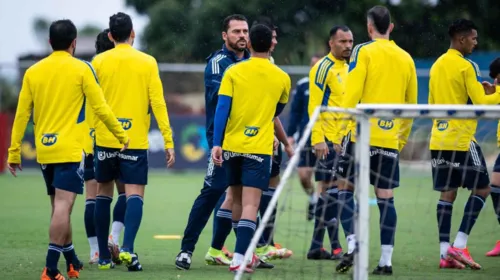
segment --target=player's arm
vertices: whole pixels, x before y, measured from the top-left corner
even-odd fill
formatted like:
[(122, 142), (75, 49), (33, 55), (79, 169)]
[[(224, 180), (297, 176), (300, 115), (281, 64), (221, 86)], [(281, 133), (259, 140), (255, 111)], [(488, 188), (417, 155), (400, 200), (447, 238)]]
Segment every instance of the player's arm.
[(15, 168), (21, 164), (21, 148), (22, 140), (24, 136), (27, 124), (30, 118), (33, 107), (33, 98), (29, 83), (29, 71), (24, 75), (22, 87), (20, 92), (14, 121), (11, 136), (11, 144), (8, 150), (8, 158), (9, 168), (12, 174), (16, 176), (15, 172), (16, 172)]
[[(405, 104), (417, 104), (418, 88), (417, 77), (415, 65), (412, 60), (410, 71), (411, 71), (410, 75), (410, 79), (407, 88), (405, 96)], [(399, 147), (400, 152), (406, 144), (412, 128), (413, 119), (402, 119), (401, 124), (400, 130)]]
[(481, 79), (477, 65), (473, 61), (471, 67), (469, 67), (465, 70), (464, 75), (467, 92), (469, 97), (472, 101), (474, 105), (493, 105), (500, 104), (500, 91), (497, 86), (496, 91), (491, 94), (487, 94), (482, 84), (481, 83)]
[(82, 85), (83, 91), (89, 103), (93, 110), (96, 117), (100, 119), (112, 134), (123, 144), (127, 145), (129, 141), (129, 137), (116, 117), (106, 102), (102, 90), (99, 85), (94, 71), (91, 65), (88, 64), (89, 67), (84, 71), (83, 76), (83, 81)]
[(233, 92), (233, 85), (230, 68), (228, 69), (224, 75), (221, 83), (218, 95), (218, 100), (215, 114), (214, 119), (214, 130), (213, 143), (212, 156), (214, 163), (220, 166), (222, 163), (222, 145), (224, 134), (229, 116), (232, 102)]

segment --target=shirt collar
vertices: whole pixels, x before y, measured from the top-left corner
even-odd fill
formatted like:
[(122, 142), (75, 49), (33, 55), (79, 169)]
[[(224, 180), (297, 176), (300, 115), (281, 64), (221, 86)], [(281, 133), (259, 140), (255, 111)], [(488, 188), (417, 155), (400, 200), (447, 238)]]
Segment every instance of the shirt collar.
[(232, 57), (234, 61), (238, 61), (248, 59), (250, 56), (250, 54), (246, 48), (244, 51), (244, 53), (242, 58), (241, 59), (232, 51), (227, 48), (225, 44), (223, 44), (222, 49), (223, 52), (229, 56), (231, 56)]
[(52, 56), (71, 56), (71, 54), (69, 52), (65, 51), (53, 51), (51, 55)]
[(463, 57), (462, 53), (455, 49), (449, 48), (451, 49), (448, 49), (447, 53), (451, 54), (455, 54), (460, 56)]
[(334, 62), (334, 63), (339, 64), (345, 64), (348, 62), (345, 60), (340, 60), (336, 58), (335, 58), (331, 52), (328, 53), (328, 58)]

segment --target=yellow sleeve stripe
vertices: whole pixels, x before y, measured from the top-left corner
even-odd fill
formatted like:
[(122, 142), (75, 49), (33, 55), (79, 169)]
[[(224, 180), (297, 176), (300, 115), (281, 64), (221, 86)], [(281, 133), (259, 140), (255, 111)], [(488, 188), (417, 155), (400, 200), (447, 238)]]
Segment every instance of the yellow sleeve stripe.
[(324, 86), (328, 73), (328, 72), (334, 64), (335, 63), (326, 57), (319, 63), (315, 76), (315, 84), (322, 90), (324, 90)]

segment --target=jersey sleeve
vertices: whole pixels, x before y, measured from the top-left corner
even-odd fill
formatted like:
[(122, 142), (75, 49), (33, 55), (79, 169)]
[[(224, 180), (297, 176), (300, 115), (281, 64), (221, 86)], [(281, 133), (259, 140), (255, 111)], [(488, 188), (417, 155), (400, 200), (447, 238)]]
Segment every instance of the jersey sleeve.
[(11, 136), (11, 144), (8, 150), (8, 163), (17, 164), (21, 164), (21, 148), (22, 140), (24, 136), (27, 124), (30, 118), (33, 107), (33, 98), (29, 82), (29, 70), (25, 75), (23, 79), (22, 87), (20, 92), (15, 118), (13, 125)]
[(155, 59), (151, 65), (151, 70), (149, 86), (149, 91), (148, 89), (150, 103), (153, 113), (157, 121), (160, 132), (161, 131), (164, 141), (165, 145), (165, 149), (169, 149), (174, 148), (174, 144), (172, 134), (172, 132), (169, 120), (168, 111), (164, 97), (163, 86), (159, 75), (159, 71), (158, 66)]
[(233, 82), (231, 74), (232, 72), (232, 68), (228, 68), (225, 73), (220, 84), (220, 89), (219, 87), (218, 95), (224, 95), (232, 98), (234, 93), (233, 88)]
[[(412, 60), (410, 67), (410, 78), (408, 83), (406, 92), (405, 97), (405, 104), (416, 104), (418, 96), (418, 87), (416, 70), (414, 62)], [(400, 130), (399, 145), (399, 151), (401, 151), (406, 144), (412, 128), (413, 119), (402, 119)]]
[(98, 83), (97, 78), (92, 65), (88, 64), (89, 67), (84, 70), (83, 75), (83, 81), (82, 83), (83, 91), (89, 103), (93, 110), (96, 117), (100, 119), (114, 136), (123, 144), (127, 143), (129, 141), (129, 137), (119, 122), (109, 106), (106, 102), (101, 88)]
[[(323, 62), (319, 63), (314, 67), (310, 70), (309, 77), (309, 99), (308, 110), (309, 118), (311, 118), (314, 112), (317, 107), (322, 105), (328, 80), (330, 79), (331, 74), (330, 69), (331, 65), (329, 65), (328, 60), (323, 60)], [(324, 120), (320, 117), (324, 113), (320, 113), (320, 116), (317, 121), (313, 125), (311, 136), (311, 143), (313, 146), (319, 143), (325, 142), (325, 134), (323, 126)]]
[(218, 98), (218, 93), (221, 85), (222, 77), (224, 72), (224, 68), (222, 67), (221, 62), (217, 59), (212, 58), (209, 62), (206, 67), (205, 75), (206, 87), (206, 97), (209, 103), (214, 103), (213, 101)]
[(464, 76), (466, 88), (469, 97), (474, 105), (493, 105), (500, 104), (500, 92), (498, 87), (496, 88), (496, 92), (487, 96), (481, 83), (481, 79), (480, 75), (479, 68), (474, 62), (470, 61), (471, 66), (466, 69), (464, 73), (465, 77)]
[(284, 80), (285, 80), (284, 89), (282, 93), (280, 98), (279, 103), (286, 104), (287, 104), (289, 99), (291, 87), (291, 80), (288, 74), (285, 74), (284, 77), (285, 77)]
[(304, 108), (303, 101), (303, 97), (304, 93), (302, 89), (297, 85), (295, 89), (291, 92), (292, 100), (291, 107), (289, 117), (290, 115), (287, 131), (288, 136), (293, 136), (297, 131), (299, 124), (300, 120), (301, 120), (304, 113), (303, 106)]

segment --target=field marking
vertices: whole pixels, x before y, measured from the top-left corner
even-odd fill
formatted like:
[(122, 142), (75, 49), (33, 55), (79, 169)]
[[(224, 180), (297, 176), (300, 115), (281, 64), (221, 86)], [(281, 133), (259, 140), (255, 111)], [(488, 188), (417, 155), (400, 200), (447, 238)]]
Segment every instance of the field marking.
[(178, 240), (182, 238), (182, 236), (180, 235), (154, 235), (154, 239), (165, 240)]

